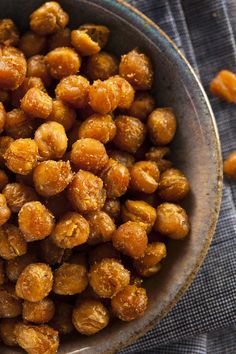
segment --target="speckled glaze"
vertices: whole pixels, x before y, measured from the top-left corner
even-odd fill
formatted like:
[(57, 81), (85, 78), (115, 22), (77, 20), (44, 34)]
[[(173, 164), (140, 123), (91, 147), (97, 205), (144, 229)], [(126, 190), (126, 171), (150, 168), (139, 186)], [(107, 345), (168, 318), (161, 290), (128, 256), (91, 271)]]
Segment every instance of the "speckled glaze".
[[(164, 105), (173, 107), (178, 119), (178, 128), (176, 137), (172, 145), (176, 163), (187, 175), (191, 183), (192, 191), (185, 205), (190, 216), (192, 228), (190, 237), (183, 241), (170, 241), (168, 245), (168, 256), (160, 273), (146, 282), (149, 299), (148, 310), (142, 318), (129, 323), (116, 322), (100, 333), (92, 337), (83, 337), (78, 334), (71, 338), (66, 339), (60, 346), (59, 353), (68, 354), (84, 353), (82, 354), (112, 353), (131, 343), (159, 322), (177, 302), (189, 286), (200, 267), (208, 250), (215, 228), (220, 205), (222, 184), (222, 169), (219, 140), (215, 120), (206, 96), (196, 76), (187, 61), (163, 31), (149, 19), (129, 5), (120, 0), (60, 0), (61, 4), (70, 15), (71, 21), (70, 25), (74, 28), (85, 22), (95, 22), (105, 24), (111, 29), (111, 36), (108, 49), (119, 55), (135, 47), (139, 47), (151, 57), (155, 70), (155, 84), (154, 91), (158, 105)], [(29, 14), (45, 1), (37, 0), (0, 0), (0, 7), (1, 17), (12, 17), (23, 31), (26, 27)], [(8, 354), (21, 353), (20, 349), (6, 348), (1, 345), (0, 350), (1, 354)]]

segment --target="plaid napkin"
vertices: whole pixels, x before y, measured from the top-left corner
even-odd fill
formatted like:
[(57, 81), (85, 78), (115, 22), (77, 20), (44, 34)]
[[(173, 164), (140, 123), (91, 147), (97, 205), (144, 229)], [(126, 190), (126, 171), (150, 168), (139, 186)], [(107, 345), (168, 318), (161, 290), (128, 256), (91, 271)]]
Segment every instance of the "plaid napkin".
[[(213, 241), (206, 259), (194, 282), (182, 299), (165, 319), (155, 328), (131, 346), (123, 350), (123, 354), (134, 353), (185, 354), (232, 354), (236, 354), (236, 212), (235, 208), (236, 196), (236, 182), (225, 181), (224, 185), (222, 206), (217, 228)], [(236, 0), (128, 0), (131, 4), (135, 6), (158, 24), (174, 40), (177, 45), (185, 54), (199, 76), (209, 96), (216, 118), (221, 139), (223, 156), (225, 157), (231, 150), (236, 149), (236, 106), (221, 102), (209, 93), (209, 82), (220, 69), (226, 68), (236, 72)]]

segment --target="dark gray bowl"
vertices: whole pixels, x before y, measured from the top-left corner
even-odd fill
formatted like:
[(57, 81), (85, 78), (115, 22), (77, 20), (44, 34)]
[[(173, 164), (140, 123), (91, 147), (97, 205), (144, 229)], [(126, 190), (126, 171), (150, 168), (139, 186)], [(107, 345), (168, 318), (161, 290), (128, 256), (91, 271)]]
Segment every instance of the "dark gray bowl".
[[(222, 171), (219, 139), (215, 122), (208, 100), (197, 78), (189, 64), (166, 35), (156, 25), (143, 15), (122, 1), (108, 0), (60, 0), (61, 4), (70, 15), (72, 28), (86, 22), (95, 22), (107, 25), (112, 31), (109, 48), (119, 55), (135, 47), (139, 47), (151, 57), (156, 72), (155, 81), (155, 92), (158, 105), (165, 105), (173, 107), (178, 119), (178, 130), (173, 146), (176, 163), (186, 174), (191, 182), (192, 192), (186, 206), (191, 220), (192, 228), (191, 235), (183, 242), (171, 242), (168, 246), (168, 257), (160, 273), (155, 277), (147, 281), (146, 285), (149, 297), (149, 308), (143, 317), (135, 321), (128, 323), (117, 322), (94, 337), (83, 337), (78, 334), (74, 338), (66, 339), (60, 346), (59, 353), (81, 353), (85, 354), (106, 353), (111, 353), (129, 344), (159, 322), (170, 310), (176, 303), (187, 289), (200, 267), (206, 254), (214, 232), (220, 205), (222, 181)], [(37, 0), (0, 0), (0, 7), (1, 17), (9, 17), (14, 19), (21, 29), (26, 29), (29, 14), (45, 1)], [(0, 347), (1, 354), (21, 353), (20, 349), (8, 349)]]

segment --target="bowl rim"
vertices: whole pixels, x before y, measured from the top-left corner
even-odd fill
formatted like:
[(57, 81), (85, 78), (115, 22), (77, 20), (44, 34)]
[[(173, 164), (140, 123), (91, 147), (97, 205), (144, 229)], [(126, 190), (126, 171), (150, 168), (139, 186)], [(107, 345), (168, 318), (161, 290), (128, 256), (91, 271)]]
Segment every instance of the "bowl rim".
[(132, 344), (149, 331), (164, 318), (177, 303), (188, 289), (201, 267), (209, 249), (216, 227), (220, 210), (222, 196), (223, 178), (223, 167), (221, 151), (221, 145), (217, 126), (214, 114), (207, 95), (197, 75), (189, 62), (170, 37), (153, 21), (139, 10), (124, 0), (115, 0), (116, 5), (123, 7), (137, 17), (137, 20), (141, 18), (145, 22), (153, 29), (159, 33), (178, 55), (180, 60), (183, 62), (198, 85), (199, 91), (203, 98), (203, 103), (206, 106), (207, 112), (212, 124), (212, 134), (214, 138), (215, 146), (217, 173), (217, 177), (214, 208), (209, 225), (208, 231), (206, 235), (205, 242), (199, 256), (196, 260), (196, 264), (191, 273), (189, 274), (184, 283), (176, 294), (171, 302), (166, 306), (162, 312), (155, 317), (152, 321), (147, 324), (140, 330), (114, 347), (104, 352), (103, 354), (112, 354)]

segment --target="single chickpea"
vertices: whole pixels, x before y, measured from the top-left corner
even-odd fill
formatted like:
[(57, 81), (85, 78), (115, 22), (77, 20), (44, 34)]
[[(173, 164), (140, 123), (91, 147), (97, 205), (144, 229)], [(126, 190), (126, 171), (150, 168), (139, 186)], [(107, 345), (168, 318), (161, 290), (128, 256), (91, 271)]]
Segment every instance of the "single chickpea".
[(148, 92), (136, 92), (134, 100), (128, 110), (128, 114), (131, 116), (138, 118), (142, 121), (146, 121), (146, 120), (148, 116), (154, 109), (155, 105), (155, 101), (152, 95)]
[(3, 168), (5, 165), (5, 160), (4, 156), (7, 150), (10, 145), (14, 140), (12, 137), (8, 136), (0, 136), (0, 164)]
[(45, 3), (33, 12), (30, 17), (30, 26), (31, 30), (42, 36), (47, 35), (54, 33), (58, 30), (63, 28), (67, 25), (69, 21), (69, 17), (67, 13), (62, 9), (59, 3), (52, 1)]
[(86, 106), (88, 102), (89, 89), (90, 85), (88, 80), (84, 77), (80, 75), (71, 75), (62, 79), (58, 84), (55, 90), (56, 96), (58, 98), (75, 108), (82, 108)]
[(81, 59), (77, 53), (71, 48), (67, 47), (59, 47), (49, 52), (45, 57), (45, 62), (47, 66), (49, 72), (52, 77), (58, 80), (59, 80), (70, 75), (74, 75), (78, 72), (81, 65)]
[(21, 36), (19, 43), (19, 49), (23, 52), (26, 57), (31, 57), (35, 55), (40, 54), (45, 51), (46, 47), (46, 37), (41, 36), (36, 33), (29, 31), (28, 31)]
[(59, 333), (64, 334), (68, 334), (74, 331), (74, 327), (72, 323), (72, 314), (73, 306), (70, 304), (63, 302), (57, 302), (55, 308), (55, 314), (51, 322), (50, 322), (52, 327), (56, 329)]
[(7, 204), (12, 212), (17, 213), (18, 213), (21, 208), (25, 203), (38, 200), (38, 197), (33, 188), (22, 183), (8, 183), (5, 187), (2, 192), (6, 199)]
[(7, 223), (0, 227), (0, 255), (3, 259), (8, 260), (14, 259), (15, 257), (20, 256), (26, 253), (27, 251), (27, 244), (19, 228), (14, 225)]
[(81, 31), (85, 31), (90, 37), (93, 41), (97, 42), (101, 49), (102, 48), (107, 44), (109, 38), (110, 32), (109, 28), (103, 25), (99, 25), (90, 23), (88, 23), (80, 26), (79, 28)]
[(171, 108), (156, 108), (149, 116), (147, 122), (147, 127), (150, 138), (154, 145), (164, 145), (169, 144), (172, 140), (175, 134), (176, 130), (176, 118)]
[(139, 147), (143, 144), (145, 137), (146, 133), (146, 129), (144, 124), (138, 119), (130, 116), (120, 115), (115, 120), (116, 128), (117, 128), (115, 137), (113, 141), (116, 146), (120, 149), (132, 154), (136, 153)]
[(0, 289), (0, 318), (14, 318), (19, 316), (22, 312), (22, 302), (16, 294), (15, 291), (13, 284), (9, 284), (4, 287)]
[(224, 162), (223, 168), (224, 170), (224, 174), (228, 177), (234, 180), (236, 180), (236, 151), (232, 151), (234, 152), (230, 153)]
[(109, 159), (107, 163), (101, 172), (100, 176), (104, 182), (104, 186), (106, 190), (108, 198), (114, 198), (119, 197), (126, 193), (127, 190), (129, 185), (130, 177), (129, 171), (126, 166), (112, 159)]
[(109, 313), (105, 306), (98, 300), (92, 299), (82, 299), (78, 303), (73, 310), (72, 320), (75, 327), (78, 332), (87, 336), (92, 335), (102, 330), (108, 325), (109, 321)]
[(74, 109), (62, 101), (58, 99), (54, 99), (56, 100), (53, 100), (53, 104), (52, 111), (48, 119), (51, 121), (54, 121), (61, 124), (64, 128), (66, 132), (67, 131), (70, 130), (73, 126), (76, 120), (76, 113)]
[(79, 137), (80, 139), (85, 138), (92, 138), (98, 140), (102, 143), (105, 144), (112, 140), (114, 137), (116, 133), (116, 126), (111, 116), (109, 115), (104, 115), (96, 113), (89, 117), (83, 122), (79, 128)]
[(16, 292), (17, 296), (25, 300), (32, 302), (36, 302), (40, 301), (46, 297), (52, 289), (53, 283), (53, 274), (51, 268), (47, 264), (41, 263), (32, 263), (26, 267), (20, 275), (16, 283)]
[(0, 226), (1, 226), (6, 223), (9, 219), (11, 215), (11, 209), (8, 207), (6, 199), (4, 195), (0, 193)]
[(88, 240), (89, 234), (89, 224), (85, 218), (81, 215), (75, 212), (68, 212), (62, 217), (56, 225), (51, 235), (52, 240), (58, 247), (63, 248), (73, 248), (80, 245), (84, 243)]
[(50, 51), (59, 47), (70, 47), (71, 45), (71, 31), (68, 27), (60, 29), (58, 31), (48, 37), (48, 42), (47, 40), (48, 47)]
[(181, 200), (188, 194), (190, 190), (190, 186), (187, 178), (180, 170), (172, 168), (167, 170), (161, 174), (159, 182), (158, 191), (158, 195), (163, 199), (167, 201), (173, 202)]
[(68, 260), (71, 254), (71, 250), (69, 249), (63, 249), (56, 246), (51, 237), (46, 237), (45, 239), (41, 240), (38, 244), (39, 249), (38, 250), (38, 255), (40, 260), (45, 263), (49, 264), (50, 266), (54, 266), (54, 265), (63, 263), (63, 262)]
[(160, 173), (156, 163), (152, 161), (139, 161), (132, 165), (130, 169), (130, 185), (133, 190), (138, 191), (145, 193), (150, 194), (154, 193), (157, 189), (160, 176)]
[(52, 78), (50, 75), (45, 62), (45, 57), (42, 55), (35, 55), (31, 57), (30, 57), (27, 62), (27, 76), (30, 77), (37, 77), (41, 79), (46, 87), (50, 86), (52, 82)]
[(115, 231), (116, 227), (113, 221), (109, 215), (103, 211), (96, 211), (89, 213), (86, 217), (89, 223), (90, 230), (88, 240), (88, 244), (96, 244), (102, 242), (110, 241), (113, 233)]
[(130, 83), (125, 79), (118, 75), (116, 75), (114, 76), (109, 78), (109, 82), (115, 84), (115, 82), (118, 86), (120, 93), (118, 108), (122, 110), (126, 110), (130, 107), (134, 100), (135, 93), (134, 89)]
[(23, 234), (26, 241), (30, 242), (43, 239), (49, 235), (50, 235), (54, 227), (54, 217), (48, 209), (42, 204), (38, 201), (32, 201), (24, 204), (20, 210), (18, 215), (18, 219), (19, 227)]
[(124, 268), (124, 266), (118, 261), (114, 259), (105, 258), (91, 266), (89, 274), (89, 281), (90, 285), (96, 294), (103, 298), (111, 298), (124, 287), (129, 284), (130, 280), (130, 274), (128, 270)]
[(92, 264), (102, 261), (102, 259), (106, 258), (110, 258), (118, 260), (120, 260), (120, 255), (118, 251), (113, 247), (112, 243), (108, 242), (107, 242), (97, 246), (89, 251), (89, 261), (90, 265), (94, 265)]
[(14, 22), (10, 19), (1, 19), (0, 22), (0, 43), (1, 45), (10, 46), (15, 46), (18, 44), (19, 40), (19, 31)]
[(118, 162), (122, 164), (128, 168), (132, 166), (134, 164), (135, 160), (134, 156), (124, 151), (115, 149), (113, 149), (109, 151), (108, 152), (109, 157)]
[(98, 80), (94, 81), (89, 90), (89, 103), (92, 109), (96, 112), (103, 114), (105, 114), (113, 112), (118, 106), (120, 100), (121, 94), (120, 88), (119, 87), (116, 81), (112, 83), (109, 79), (105, 81)]
[(124, 321), (130, 321), (135, 319), (138, 317), (143, 315), (147, 307), (148, 298), (147, 297), (146, 290), (143, 288), (137, 287), (134, 285), (128, 285), (121, 290), (112, 298), (111, 303), (112, 309), (115, 315), (120, 319)]
[(116, 249), (122, 253), (135, 259), (137, 259), (143, 256), (147, 246), (148, 242), (147, 235), (145, 229), (141, 223), (132, 221), (129, 221), (119, 226), (112, 236), (112, 241), (113, 245)]
[(5, 273), (5, 264), (4, 260), (1, 259), (0, 262), (0, 286), (2, 286), (5, 282), (6, 278)]
[(22, 317), (25, 321), (27, 321), (40, 324), (49, 322), (53, 317), (55, 312), (55, 307), (53, 301), (49, 298), (45, 298), (38, 302), (31, 302), (26, 300), (23, 302), (23, 306)]
[(59, 123), (52, 121), (44, 123), (35, 131), (35, 141), (38, 147), (39, 153), (40, 156), (45, 159), (59, 159), (65, 154), (67, 147), (67, 141), (68, 141), (64, 127)]
[(87, 67), (87, 74), (90, 80), (105, 80), (114, 75), (118, 74), (118, 62), (117, 58), (113, 55), (109, 53), (102, 51), (98, 53), (93, 55), (88, 58)]
[(157, 213), (156, 221), (154, 226), (154, 230), (170, 238), (175, 239), (183, 239), (188, 235), (190, 228), (188, 217), (184, 209), (178, 205), (170, 203), (163, 203), (158, 206), (156, 211)]
[(6, 266), (6, 274), (8, 278), (11, 282), (16, 282), (20, 275), (23, 271), (28, 265), (37, 261), (37, 258), (35, 252), (31, 250), (28, 250), (28, 252), (20, 256), (18, 256), (14, 258), (7, 261)]
[(6, 162), (6, 166), (13, 172), (18, 173), (23, 175), (27, 175), (36, 166), (38, 157), (38, 149), (36, 144), (34, 140), (28, 138), (24, 139), (18, 139), (12, 142), (7, 149), (4, 156)]
[(154, 77), (153, 68), (150, 60), (147, 56), (136, 49), (135, 49), (121, 57), (121, 61), (119, 67), (119, 74), (123, 77), (137, 90), (149, 90), (152, 86)]
[(6, 113), (5, 131), (8, 135), (15, 139), (24, 138), (30, 138), (33, 134), (33, 132), (35, 128), (35, 121), (31, 119), (26, 115), (24, 111), (19, 108), (16, 108)]
[(235, 88), (236, 80), (236, 74), (228, 70), (221, 70), (213, 79), (210, 84), (210, 90), (213, 95), (218, 97), (221, 99), (231, 103), (236, 103), (236, 96), (234, 86)]
[(7, 120), (7, 116), (4, 106), (2, 102), (0, 102), (0, 133), (2, 133), (5, 128), (6, 120)]
[(11, 103), (14, 107), (19, 108), (20, 106), (21, 100), (29, 89), (35, 87), (43, 91), (45, 91), (44, 83), (43, 82), (41, 78), (32, 76), (33, 77), (26, 77), (23, 82), (16, 90), (12, 91), (11, 96)]
[(119, 198), (115, 198), (111, 199), (107, 198), (104, 205), (102, 210), (104, 211), (114, 220), (118, 219), (120, 215), (121, 205)]
[(165, 244), (162, 242), (153, 242), (148, 244), (144, 255), (140, 258), (134, 261), (134, 266), (138, 271), (140, 267), (142, 267), (147, 268), (155, 266), (159, 263), (166, 257), (167, 253)]
[(150, 205), (142, 200), (126, 200), (126, 201), (122, 207), (121, 211), (121, 215), (123, 222), (132, 221), (138, 222), (142, 223), (147, 233), (150, 233), (155, 222), (156, 218), (156, 210)]
[(69, 184), (73, 178), (73, 173), (72, 173), (69, 161), (66, 162), (62, 161), (47, 160), (38, 164), (33, 173), (34, 186), (38, 194), (46, 197), (50, 197), (55, 195), (63, 191)]
[(0, 89), (9, 90), (15, 90), (21, 85), (24, 80), (26, 75), (27, 65), (25, 58), (22, 52), (15, 48), (10, 46), (0, 46)]
[(36, 87), (33, 87), (28, 90), (24, 96), (21, 101), (21, 109), (32, 118), (39, 118), (46, 119), (51, 114), (52, 110), (52, 99), (48, 94)]
[(83, 265), (77, 264), (64, 263), (54, 271), (54, 280), (53, 289), (54, 293), (61, 295), (73, 295), (78, 294), (84, 291), (88, 284), (88, 280), (87, 271), (86, 267), (82, 266)]
[(24, 324), (23, 322), (17, 324), (15, 328), (15, 333), (17, 342), (20, 347), (24, 349), (27, 353), (32, 354), (43, 354), (45, 353), (56, 354), (57, 350), (59, 346), (59, 341), (58, 332), (46, 325), (40, 325)]
[(68, 197), (75, 209), (82, 213), (94, 211), (101, 210), (104, 205), (106, 197), (106, 193), (103, 187), (103, 183), (101, 179), (93, 174), (87, 171), (80, 170), (75, 176), (73, 180), (70, 184), (68, 190)]
[(90, 138), (84, 138), (78, 140), (73, 144), (72, 149), (70, 156), (70, 160), (73, 165), (78, 169), (82, 169), (96, 173), (101, 170), (106, 164), (108, 160), (108, 156), (105, 148), (103, 144), (97, 140)]
[(20, 321), (14, 318), (4, 318), (6, 319), (1, 319), (0, 324), (0, 335), (2, 340), (5, 345), (10, 346), (17, 346), (17, 343), (15, 333), (15, 328), (17, 324)]

